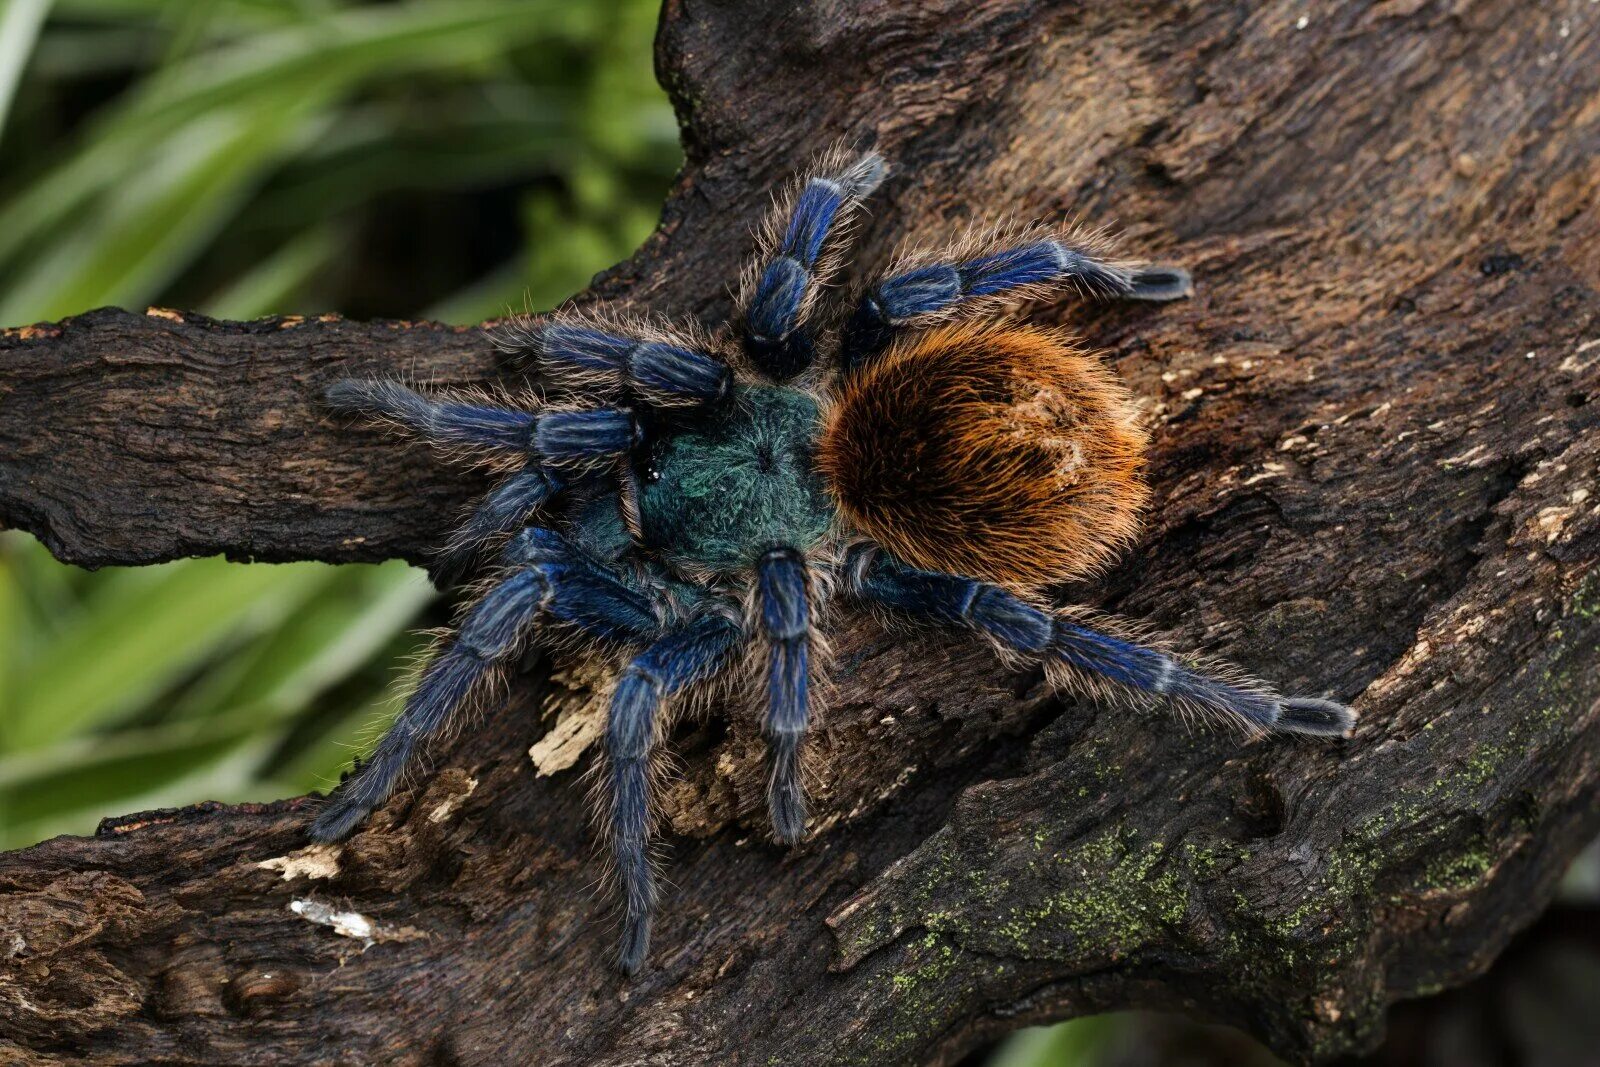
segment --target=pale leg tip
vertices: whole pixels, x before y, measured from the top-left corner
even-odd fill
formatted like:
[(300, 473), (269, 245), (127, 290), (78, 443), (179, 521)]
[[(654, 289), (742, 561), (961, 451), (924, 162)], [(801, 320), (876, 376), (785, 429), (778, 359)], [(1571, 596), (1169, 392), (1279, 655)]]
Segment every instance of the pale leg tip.
[(1148, 265), (1134, 271), (1131, 280), (1131, 290), (1126, 294), (1126, 298), (1154, 302), (1165, 302), (1183, 299), (1192, 296), (1194, 289), (1192, 277), (1186, 269), (1171, 265)]
[(1348, 738), (1353, 735), (1357, 719), (1356, 713), (1346, 705), (1333, 701), (1314, 698), (1293, 698), (1283, 700), (1280, 705), (1280, 715), (1274, 726), (1276, 730), (1323, 736)]

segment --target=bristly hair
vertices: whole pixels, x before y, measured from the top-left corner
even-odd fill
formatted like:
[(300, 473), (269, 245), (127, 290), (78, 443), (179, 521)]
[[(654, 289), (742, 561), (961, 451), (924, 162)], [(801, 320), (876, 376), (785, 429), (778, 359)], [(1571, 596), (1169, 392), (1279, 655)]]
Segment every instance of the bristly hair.
[(618, 358), (585, 363), (571, 358), (551, 358), (549, 330), (603, 335), (616, 344), (633, 346), (656, 345), (707, 354), (727, 366), (734, 366), (739, 351), (725, 331), (713, 333), (694, 321), (670, 321), (661, 316), (632, 314), (601, 306), (559, 311), (552, 315), (518, 314), (500, 321), (485, 329), (489, 340), (506, 355), (510, 368), (533, 375), (541, 387), (558, 394), (568, 394), (603, 400), (616, 400), (630, 393), (654, 408), (689, 407), (701, 403), (703, 399), (684, 393), (655, 389), (629, 380), (630, 365), (626, 354), (610, 353)]
[(1049, 299), (1069, 290), (1086, 299), (1106, 299), (1125, 295), (1131, 290), (1139, 262), (1116, 257), (1116, 242), (1109, 227), (1091, 227), (1072, 222), (1055, 225), (1014, 220), (975, 226), (945, 243), (932, 243), (916, 238), (898, 248), (883, 276), (892, 278), (931, 265), (967, 262), (1006, 250), (1046, 243), (1056, 245), (1065, 267), (1072, 257), (1084, 257), (1095, 264), (1094, 270), (1064, 271), (1060, 277), (1008, 287), (989, 296), (969, 296), (934, 315), (919, 316), (918, 322), (927, 324), (952, 319), (992, 318), (1018, 305)]
[[(326, 391), (329, 408), (385, 421), (459, 460), (501, 471), (499, 483), (463, 518), (431, 570), (439, 585), (482, 576), (384, 737), (317, 816), (308, 834), (321, 843), (345, 839), (483, 703), (494, 698), (532, 642), (606, 660), (610, 670), (592, 712), (604, 726), (555, 736), (569, 767), (582, 746), (599, 742), (590, 769), (599, 834), (623, 906), (617, 965), (630, 976), (646, 964), (659, 891), (655, 858), (664, 810), (694, 820), (699, 795), (661, 803), (672, 773), (672, 722), (721, 701), (759, 715), (767, 820), (777, 841), (790, 845), (850, 814), (838, 804), (809, 826), (807, 797), (829, 678), (829, 606), (835, 594), (879, 613), (960, 628), (1060, 691), (1133, 705), (1166, 702), (1191, 722), (1214, 720), (1254, 733), (1350, 736), (1356, 713), (1327, 697), (1285, 697), (1233, 667), (1183, 655), (1130, 622), (1052, 603), (1049, 586), (1098, 571), (1134, 538), (1148, 493), (1142, 473), (1149, 437), (1124, 383), (1066, 333), (1016, 324), (1011, 305), (1063, 295), (1166, 302), (1190, 295), (1193, 280), (1184, 268), (1119, 260), (1105, 231), (1064, 224), (970, 227), (957, 242), (907, 249), (855, 293), (833, 293), (851, 231), (888, 169), (878, 153), (837, 147), (775, 199), (729, 320), (710, 328), (584, 306), (484, 326), (518, 385), (503, 393), (417, 391), (398, 381), (339, 381)], [(734, 815), (745, 818), (762, 773), (741, 757), (731, 770)]]
[[(1132, 706), (1146, 711), (1159, 705), (1175, 710), (1186, 725), (1234, 730), (1251, 740), (1265, 735), (1270, 729), (1244, 715), (1237, 700), (1232, 705), (1206, 696), (1206, 691), (1175, 685), (1161, 693), (1146, 693), (1110, 683), (1105, 676), (1076, 667), (1065, 657), (1050, 656), (1043, 663), (1047, 683), (1056, 692), (1089, 699), (1111, 706)], [(1269, 706), (1280, 700), (1270, 687), (1232, 663), (1199, 655), (1179, 655), (1169, 642), (1145, 625), (1078, 604), (1054, 609), (1053, 615), (1063, 623), (1078, 624), (1116, 639), (1170, 657), (1176, 665), (1174, 675), (1201, 676), (1232, 688), (1243, 701)]]
[(737, 319), (742, 320), (755, 296), (762, 272), (783, 241), (785, 231), (801, 193), (813, 178), (825, 178), (839, 183), (846, 200), (823, 245), (821, 254), (809, 272), (811, 280), (799, 312), (799, 319), (806, 319), (844, 264), (844, 257), (862, 212), (864, 198), (880, 185), (887, 173), (887, 163), (875, 153), (862, 153), (840, 141), (820, 154), (811, 167), (793, 179), (773, 196), (773, 202), (756, 230), (757, 253), (750, 258), (740, 278), (736, 295)]
[(817, 460), (846, 520), (905, 561), (926, 569), (980, 577), (1022, 589), (1085, 576), (1107, 565), (1135, 536), (1148, 493), (1141, 472), (1148, 439), (1129, 391), (1108, 368), (1057, 332), (1032, 327), (952, 323), (911, 337), (861, 373), (846, 377), (824, 427)]
[[(803, 576), (809, 623), (806, 638), (806, 700), (808, 707), (807, 734), (816, 730), (835, 690), (834, 652), (830, 636), (829, 617), (840, 560), (836, 545), (825, 543), (803, 562)], [(744, 627), (747, 637), (742, 664), (735, 673), (737, 690), (746, 706), (765, 709), (768, 702), (768, 672), (774, 648), (772, 642), (763, 632), (762, 620), (763, 606), (758, 582), (748, 581), (742, 595)], [(802, 744), (798, 749), (796, 773), (808, 797), (815, 793), (817, 753), (814, 744)], [(777, 777), (776, 763), (770, 766), (767, 780), (769, 797)]]
[[(692, 685), (664, 701), (655, 720), (652, 752), (647, 766), (650, 802), (647, 811), (651, 842), (648, 855), (651, 871), (659, 880), (660, 854), (663, 847), (657, 829), (664, 818), (662, 807), (667, 785), (682, 775), (678, 756), (663, 742), (683, 720), (704, 719), (712, 708), (742, 693), (746, 689), (741, 670), (736, 667), (709, 679)], [(622, 886), (612, 849), (615, 834), (612, 813), (618, 798), (610, 791), (611, 759), (604, 745), (599, 745), (582, 778), (592, 825), (596, 832), (594, 843), (595, 857), (598, 867), (596, 883), (604, 886), (621, 907)], [(623, 670), (631, 655), (617, 648), (602, 653), (612, 665), (605, 684), (592, 696), (593, 713), (605, 718)], [(743, 618), (727, 604), (709, 609), (740, 623)], [(576, 644), (556, 654), (575, 655), (585, 650)]]
[(375, 382), (339, 381), (330, 386), (324, 396), (331, 411), (356, 417), (405, 438), (423, 439), (446, 461), (504, 474), (519, 467), (524, 460), (509, 450), (462, 440), (443, 440), (418, 428), (420, 413), (427, 405), (448, 404), (484, 405), (510, 409), (531, 418), (544, 413), (559, 410), (584, 410), (585, 404), (550, 404), (538, 390), (497, 384), (441, 389), (394, 380)]

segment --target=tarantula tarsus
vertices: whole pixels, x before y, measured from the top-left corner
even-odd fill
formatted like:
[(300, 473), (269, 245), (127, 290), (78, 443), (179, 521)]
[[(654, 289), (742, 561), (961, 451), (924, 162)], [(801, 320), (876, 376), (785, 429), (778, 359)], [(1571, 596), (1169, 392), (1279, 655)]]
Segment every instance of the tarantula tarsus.
[(1095, 572), (1132, 539), (1147, 494), (1140, 471), (1148, 441), (1129, 392), (1103, 364), (1062, 333), (1003, 321), (1005, 304), (1073, 288), (1086, 296), (1168, 301), (1189, 293), (1186, 272), (1113, 261), (1099, 236), (1074, 230), (988, 229), (938, 253), (905, 254), (832, 324), (823, 298), (852, 218), (887, 171), (879, 155), (832, 152), (780, 202), (765, 227), (732, 324), (716, 332), (572, 312), (515, 323), (498, 340), (535, 361), (542, 387), (492, 397), (425, 397), (397, 383), (340, 381), (328, 393), (335, 408), (375, 415), (450, 451), (505, 466), (508, 471), (443, 552), (438, 572), (458, 578), (498, 551), (491, 577), (368, 760), (336, 792), (311, 829), (316, 840), (340, 840), (389, 795), (409, 763), (538, 634), (636, 649), (614, 683), (604, 741), (605, 820), (625, 903), (619, 965), (632, 974), (644, 962), (657, 889), (650, 860), (652, 753), (663, 735), (666, 700), (742, 661), (753, 662), (770, 756), (769, 812), (777, 839), (795, 843), (806, 830), (800, 759), (827, 644), (821, 621), (832, 595), (976, 630), (1013, 664), (1042, 666), (1049, 683), (1068, 693), (1153, 699), (1252, 730), (1347, 735), (1355, 718), (1347, 706), (1321, 699), (1287, 699), (1233, 669), (1182, 659), (1119, 622), (1076, 607), (1052, 608), (1045, 587)]

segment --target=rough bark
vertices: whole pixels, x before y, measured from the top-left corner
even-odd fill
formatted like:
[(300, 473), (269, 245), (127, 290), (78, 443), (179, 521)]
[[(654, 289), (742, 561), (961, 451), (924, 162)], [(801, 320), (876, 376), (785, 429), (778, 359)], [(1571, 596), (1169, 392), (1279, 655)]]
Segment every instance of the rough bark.
[[(0, 1051), (26, 1060), (83, 1055), (105, 1063), (949, 1063), (983, 1039), (1024, 1024), (1129, 1005), (1182, 1008), (1246, 1027), (1292, 1060), (1324, 1060), (1376, 1042), (1387, 1004), (1464, 981), (1540, 911), (1568, 858), (1593, 834), (1600, 728), (1600, 402), (1600, 8), (1590, 3), (1056, 3), (1043, 0), (751, 4), (675, 0), (665, 9), (657, 60), (683, 122), (688, 163), (654, 239), (587, 294), (688, 315), (719, 315), (769, 186), (834, 137), (873, 138), (898, 165), (865, 235), (864, 269), (904, 236), (946, 234), (976, 212), (1120, 221), (1131, 246), (1192, 267), (1199, 295), (1175, 307), (1041, 309), (1040, 318), (1076, 324), (1150, 402), (1158, 505), (1140, 547), (1106, 581), (1071, 594), (1149, 621), (1182, 645), (1222, 653), (1285, 686), (1354, 700), (1364, 719), (1353, 742), (1252, 744), (1090, 705), (1054, 701), (959, 640), (850, 626), (840, 641), (844, 678), (819, 739), (819, 834), (793, 852), (764, 843), (751, 785), (749, 725), (685, 727), (653, 971), (625, 983), (606, 966), (615, 924), (591, 884), (595, 866), (578, 769), (536, 778), (523, 751), (548, 725), (531, 685), (439, 757), (440, 773), (390, 805), (339, 853), (300, 853), (310, 801), (110, 819), (93, 840), (63, 838), (0, 859)], [(494, 355), (478, 331), (326, 320), (228, 324), (166, 313), (100, 312), (0, 336), (0, 520), (38, 533), (61, 558), (95, 565), (212, 552), (262, 559), (420, 557), (479, 484), (317, 411), (318, 386), (334, 377), (398, 371), (446, 383), (492, 376)], [(312, 922), (307, 900), (364, 916), (370, 932)]]

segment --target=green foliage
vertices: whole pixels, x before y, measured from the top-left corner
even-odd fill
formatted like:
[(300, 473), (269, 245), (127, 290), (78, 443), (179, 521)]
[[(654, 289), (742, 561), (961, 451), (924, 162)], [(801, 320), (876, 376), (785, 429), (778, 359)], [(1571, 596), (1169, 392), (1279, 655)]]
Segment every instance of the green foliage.
[[(396, 3), (276, 0), (9, 0), (0, 18), (0, 326), (58, 318), (105, 304), (191, 307), (227, 319), (286, 313), (439, 318), (459, 322), (554, 305), (631, 252), (650, 231), (679, 156), (671, 110), (652, 76), (655, 0), (404, 0)], [(87, 832), (102, 815), (202, 800), (268, 799), (327, 786), (392, 709), (395, 681), (423, 644), (412, 632), (441, 612), (423, 575), (405, 566), (242, 565), (211, 559), (88, 573), (55, 563), (35, 541), (0, 534), (0, 847), (16, 847), (59, 832)]]

